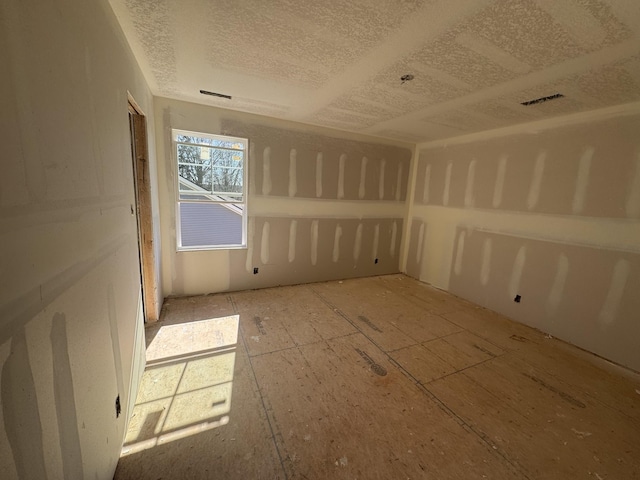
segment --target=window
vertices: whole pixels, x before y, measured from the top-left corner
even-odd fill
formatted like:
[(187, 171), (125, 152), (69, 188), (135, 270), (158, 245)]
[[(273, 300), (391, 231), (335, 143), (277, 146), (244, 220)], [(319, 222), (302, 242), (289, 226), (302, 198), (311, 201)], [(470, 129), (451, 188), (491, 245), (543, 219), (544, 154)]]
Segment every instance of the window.
[(246, 183), (247, 171), (246, 164), (248, 143), (246, 139), (178, 130), (173, 130), (173, 140), (177, 162), (177, 241), (179, 250), (196, 250), (246, 247)]

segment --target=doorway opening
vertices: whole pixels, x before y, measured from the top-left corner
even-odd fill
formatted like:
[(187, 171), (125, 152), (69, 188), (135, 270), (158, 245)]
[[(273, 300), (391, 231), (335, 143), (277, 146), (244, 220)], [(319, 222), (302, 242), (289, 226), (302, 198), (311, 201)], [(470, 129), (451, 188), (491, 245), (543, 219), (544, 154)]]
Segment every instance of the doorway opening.
[(155, 272), (155, 258), (153, 238), (153, 227), (151, 197), (151, 189), (149, 171), (149, 162), (146, 120), (146, 116), (129, 93), (128, 104), (131, 139), (135, 200), (135, 213), (137, 218), (139, 259), (144, 317), (144, 322), (153, 322), (158, 320), (159, 316), (158, 305), (156, 299), (158, 289)]

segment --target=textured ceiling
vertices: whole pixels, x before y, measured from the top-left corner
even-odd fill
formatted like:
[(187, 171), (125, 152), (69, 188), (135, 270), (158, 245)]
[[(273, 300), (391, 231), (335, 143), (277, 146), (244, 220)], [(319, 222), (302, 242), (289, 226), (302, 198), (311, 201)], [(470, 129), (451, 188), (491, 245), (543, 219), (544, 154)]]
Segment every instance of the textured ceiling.
[[(155, 95), (178, 99), (404, 141), (422, 142), (640, 100), (640, 0), (283, 0), (109, 0)], [(520, 102), (561, 92), (565, 97), (525, 108)], [(231, 95), (231, 100), (200, 95), (200, 89)], [(402, 84), (400, 77), (412, 73), (414, 80)]]

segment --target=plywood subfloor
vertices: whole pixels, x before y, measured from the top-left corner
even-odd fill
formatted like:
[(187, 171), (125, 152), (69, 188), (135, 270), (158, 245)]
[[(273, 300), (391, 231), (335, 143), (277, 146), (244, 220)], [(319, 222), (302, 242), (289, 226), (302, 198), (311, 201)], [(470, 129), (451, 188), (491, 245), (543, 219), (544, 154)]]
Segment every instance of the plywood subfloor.
[(148, 363), (115, 479), (556, 479), (579, 478), (598, 480), (640, 478), (640, 377), (527, 327), (401, 275), (167, 300), (159, 323), (147, 331)]

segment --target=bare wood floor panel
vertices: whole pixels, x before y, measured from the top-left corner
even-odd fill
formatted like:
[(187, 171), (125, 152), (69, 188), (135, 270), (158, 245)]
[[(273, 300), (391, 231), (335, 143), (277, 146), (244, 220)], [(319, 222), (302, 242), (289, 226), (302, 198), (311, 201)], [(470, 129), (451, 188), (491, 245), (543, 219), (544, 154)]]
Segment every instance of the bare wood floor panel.
[(147, 330), (147, 366), (115, 478), (125, 479), (486, 479), (640, 479), (640, 376), (506, 318), (401, 275), (379, 277), (167, 300), (160, 322)]

